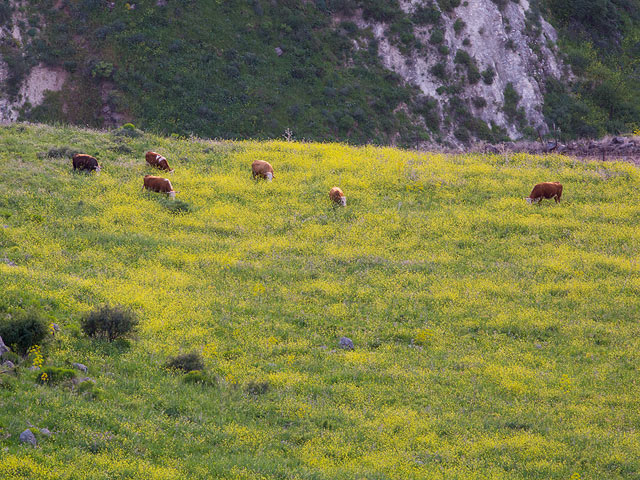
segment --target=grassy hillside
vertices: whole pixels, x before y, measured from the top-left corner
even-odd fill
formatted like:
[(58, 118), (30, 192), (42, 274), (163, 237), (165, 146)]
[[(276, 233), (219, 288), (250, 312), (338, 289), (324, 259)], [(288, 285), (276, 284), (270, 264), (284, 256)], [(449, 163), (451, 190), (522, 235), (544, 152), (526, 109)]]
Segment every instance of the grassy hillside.
[[(582, 163), (561, 157), (446, 156), (380, 148), (277, 142), (215, 142), (147, 135), (133, 139), (80, 129), (17, 125), (0, 128), (0, 322), (24, 308), (38, 308), (63, 329), (43, 344), (44, 365), (86, 364), (101, 393), (94, 400), (63, 386), (37, 385), (25, 361), (14, 378), (0, 374), (0, 477), (8, 479), (225, 478), (371, 479), (442, 478), (578, 479), (628, 479), (640, 476), (640, 388), (637, 381), (640, 356), (640, 218), (638, 169), (622, 163)], [(111, 344), (82, 335), (79, 318), (103, 302), (131, 307), (141, 320), (136, 337)], [(191, 211), (175, 214), (166, 200), (141, 190), (145, 151), (151, 148), (166, 155), (176, 172), (169, 178)], [(190, 350), (203, 354), (210, 384), (192, 384), (163, 368), (169, 357)], [(64, 146), (98, 155), (104, 167), (100, 176), (71, 173), (70, 160), (37, 155)], [(564, 202), (530, 206), (522, 199), (537, 181), (562, 181)], [(251, 181), (249, 165), (256, 158), (273, 162), (277, 177), (270, 183)], [(20, 445), (17, 437), (30, 423), (54, 432), (35, 448)], [(334, 184), (344, 188), (349, 206), (341, 209), (328, 204), (327, 192)], [(354, 352), (337, 348), (342, 335), (354, 339)]]

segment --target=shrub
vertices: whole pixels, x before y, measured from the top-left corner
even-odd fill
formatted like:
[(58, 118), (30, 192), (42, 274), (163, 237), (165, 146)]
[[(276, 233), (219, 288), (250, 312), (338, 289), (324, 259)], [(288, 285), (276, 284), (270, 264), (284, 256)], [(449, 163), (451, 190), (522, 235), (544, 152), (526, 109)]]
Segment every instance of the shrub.
[(113, 306), (105, 305), (87, 314), (81, 321), (81, 326), (84, 332), (87, 336), (104, 338), (111, 342), (126, 335), (134, 330), (137, 325), (138, 321), (133, 312), (122, 306)]
[(0, 336), (7, 345), (21, 355), (25, 355), (30, 347), (40, 343), (46, 336), (48, 332), (47, 321), (38, 310), (33, 309), (25, 311), (21, 310), (12, 314), (10, 318), (2, 321), (0, 324)]
[(490, 85), (493, 83), (496, 73), (494, 69), (491, 67), (486, 68), (481, 74), (484, 82), (485, 84)]
[(75, 154), (80, 153), (79, 151), (66, 146), (63, 147), (57, 148), (54, 147), (50, 148), (46, 155), (47, 157), (52, 158), (72, 158)]
[(202, 358), (199, 353), (194, 352), (190, 352), (192, 353), (183, 354), (173, 357), (166, 363), (166, 368), (173, 370), (180, 370), (186, 372), (196, 371), (200, 371), (204, 369), (204, 363)]
[(142, 136), (143, 132), (139, 130), (129, 123), (123, 125), (120, 129), (113, 131), (113, 135), (117, 136), (133, 138), (137, 138)]
[(212, 381), (207, 374), (199, 370), (192, 370), (187, 373), (182, 379), (184, 383), (191, 384), (199, 384), (208, 385), (212, 383)]
[(413, 22), (417, 25), (435, 25), (439, 23), (441, 15), (440, 11), (436, 8), (431, 1), (428, 5), (419, 5), (414, 12), (412, 18)]
[(76, 373), (73, 369), (69, 369), (49, 366), (50, 367), (45, 367), (37, 373), (35, 381), (42, 385), (54, 385), (70, 379), (74, 378)]
[(444, 38), (444, 32), (440, 29), (434, 29), (430, 37), (429, 42), (434, 45), (443, 43)]

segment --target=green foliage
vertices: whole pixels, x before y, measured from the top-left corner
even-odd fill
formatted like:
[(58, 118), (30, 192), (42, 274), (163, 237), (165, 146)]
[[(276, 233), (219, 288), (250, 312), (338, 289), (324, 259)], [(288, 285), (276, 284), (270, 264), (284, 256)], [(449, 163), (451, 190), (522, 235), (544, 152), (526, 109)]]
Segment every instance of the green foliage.
[(460, 6), (461, 0), (437, 0), (440, 7), (442, 11), (448, 12), (453, 10), (459, 6)]
[(545, 0), (554, 25), (560, 29), (561, 37), (560, 45), (578, 78), (571, 86), (562, 86), (553, 81), (548, 83), (544, 109), (548, 125), (554, 124), (560, 128), (565, 138), (574, 138), (583, 136), (594, 137), (609, 133), (621, 133), (631, 131), (640, 114), (640, 91), (637, 87), (636, 67), (640, 42), (640, 4), (635, 0), (571, 0), (567, 1)]
[(95, 400), (101, 398), (104, 394), (104, 390), (96, 386), (95, 382), (91, 380), (86, 380), (79, 383), (75, 388), (75, 392), (79, 395), (86, 398), (91, 400)]
[(419, 5), (416, 7), (412, 16), (412, 20), (414, 24), (422, 26), (429, 25), (439, 25), (441, 17), (441, 13), (432, 1), (429, 2)]
[(91, 76), (99, 80), (102, 79), (110, 79), (114, 72), (114, 67), (112, 63), (103, 61), (99, 61), (92, 67), (91, 72)]
[(86, 314), (82, 319), (81, 327), (86, 336), (90, 337), (103, 338), (110, 342), (128, 335), (134, 331), (138, 323), (138, 320), (132, 310), (120, 305), (112, 306), (108, 305), (104, 305)]
[(483, 81), (486, 85), (491, 85), (493, 82), (496, 74), (495, 70), (491, 67), (487, 67), (487, 69), (486, 69), (481, 73)]
[(174, 357), (170, 358), (166, 364), (166, 368), (173, 370), (180, 370), (184, 372), (201, 371), (204, 369), (204, 363), (201, 355), (196, 352), (190, 352), (192, 353), (181, 354)]
[(524, 128), (526, 125), (526, 118), (524, 110), (522, 107), (518, 108), (519, 103), (521, 99), (514, 87), (512, 83), (508, 83), (505, 88), (503, 93), (504, 95), (504, 99), (503, 110), (510, 121), (516, 123), (520, 128)]
[(462, 31), (465, 28), (466, 24), (461, 18), (459, 18), (454, 22), (453, 27), (456, 34), (457, 35), (459, 35)]
[(186, 373), (182, 379), (185, 384), (191, 384), (212, 385), (215, 383), (205, 372), (198, 370), (191, 370)]
[(48, 331), (47, 326), (47, 320), (40, 310), (32, 308), (25, 309), (14, 309), (4, 312), (0, 311), (0, 335), (5, 343), (16, 352), (24, 356), (30, 347), (41, 343), (47, 335)]
[(61, 367), (46, 366), (37, 372), (35, 378), (36, 383), (43, 385), (55, 385), (61, 383), (66, 380), (70, 380), (76, 376), (76, 372), (72, 369), (60, 368)]
[(481, 79), (481, 75), (475, 61), (466, 51), (462, 50), (458, 50), (454, 58), (454, 62), (462, 65), (466, 67), (467, 71), (467, 79), (470, 84), (476, 84)]
[(192, 207), (189, 203), (179, 199), (172, 199), (164, 197), (159, 197), (158, 201), (163, 204), (168, 211), (176, 215), (181, 214), (186, 214), (192, 212)]

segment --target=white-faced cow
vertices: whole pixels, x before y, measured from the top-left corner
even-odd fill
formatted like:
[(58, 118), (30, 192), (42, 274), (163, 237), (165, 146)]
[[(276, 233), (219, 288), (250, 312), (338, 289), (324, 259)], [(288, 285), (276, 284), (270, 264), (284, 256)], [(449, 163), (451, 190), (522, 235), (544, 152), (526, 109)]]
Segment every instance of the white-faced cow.
[(159, 154), (151, 151), (148, 151), (145, 156), (146, 162), (150, 165), (161, 170), (170, 171), (168, 172), (173, 172), (174, 170), (170, 168), (166, 159), (166, 158)]
[(265, 179), (271, 181), (274, 177), (274, 171), (272, 166), (268, 162), (261, 160), (257, 160), (252, 163), (252, 176), (255, 180), (256, 177)]
[(339, 187), (334, 187), (329, 191), (329, 196), (332, 201), (338, 205), (342, 206), (346, 206), (346, 201), (347, 201), (346, 197), (343, 192)]
[(542, 199), (549, 199), (554, 198), (557, 204), (560, 200), (562, 195), (563, 188), (561, 184), (557, 182), (546, 182), (535, 185), (529, 196), (525, 198), (529, 204), (538, 203), (542, 201)]
[(89, 155), (85, 154), (75, 154), (72, 158), (73, 170), (83, 170), (101, 172), (101, 167), (98, 163), (97, 159)]
[(143, 189), (147, 189), (151, 191), (156, 192), (168, 194), (170, 198), (175, 198), (175, 194), (178, 193), (174, 191), (170, 181), (166, 178), (148, 175), (144, 176), (144, 182)]

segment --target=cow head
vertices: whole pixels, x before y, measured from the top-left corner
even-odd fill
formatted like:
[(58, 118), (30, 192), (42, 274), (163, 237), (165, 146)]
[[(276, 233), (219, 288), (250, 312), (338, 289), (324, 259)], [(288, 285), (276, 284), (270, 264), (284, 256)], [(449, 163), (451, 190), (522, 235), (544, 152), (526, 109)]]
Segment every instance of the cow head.
[(528, 204), (532, 204), (532, 200), (534, 200), (530, 197), (524, 197), (525, 201), (526, 200)]
[(101, 166), (99, 164), (95, 167), (95, 170), (98, 174), (101, 170)]
[(346, 196), (341, 196), (340, 199), (340, 205), (346, 208), (347, 202)]
[(273, 174), (272, 172), (268, 172), (267, 171), (266, 176), (267, 181), (271, 181), (273, 178)]
[(178, 193), (174, 191), (170, 191), (168, 194), (170, 199), (175, 199), (176, 193)]

